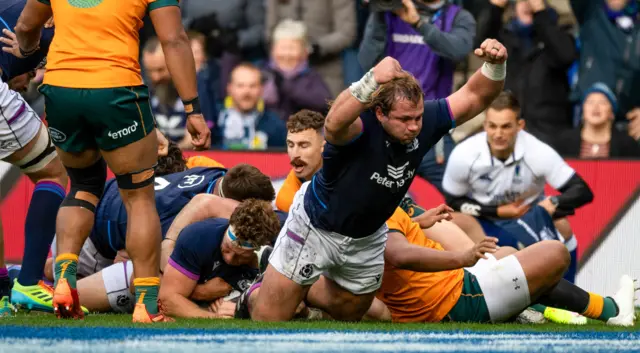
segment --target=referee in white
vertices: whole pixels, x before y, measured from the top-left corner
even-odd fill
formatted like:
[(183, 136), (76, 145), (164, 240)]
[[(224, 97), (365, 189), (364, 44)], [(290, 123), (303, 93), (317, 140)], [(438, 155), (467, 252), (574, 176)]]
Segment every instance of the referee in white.
[[(520, 106), (515, 96), (507, 91), (501, 93), (487, 109), (484, 131), (458, 144), (450, 156), (444, 176), (443, 185), (448, 204), (460, 213), (453, 220), (467, 231), (470, 215), (480, 223), (485, 234), (497, 237), (500, 245), (521, 248), (542, 240), (556, 239), (564, 241), (572, 257), (572, 264), (564, 278), (572, 282), (575, 278), (577, 242), (565, 218), (578, 208), (592, 201), (593, 194), (586, 182), (549, 146), (523, 130), (525, 123), (519, 116)], [(544, 188), (547, 183), (562, 194), (545, 198)], [(563, 225), (562, 237), (556, 228), (557, 223)]]

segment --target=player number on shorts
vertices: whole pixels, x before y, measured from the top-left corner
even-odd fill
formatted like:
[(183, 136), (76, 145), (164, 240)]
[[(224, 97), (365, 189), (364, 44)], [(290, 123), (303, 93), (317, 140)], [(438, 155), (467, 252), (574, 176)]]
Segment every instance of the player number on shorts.
[(465, 204), (462, 204), (460, 209), (462, 213), (468, 214), (474, 216), (480, 216), (480, 211), (481, 207), (482, 206), (473, 204), (467, 203), (463, 203)]
[(154, 182), (155, 183), (154, 188), (155, 191), (161, 190), (167, 187), (170, 183), (169, 181), (162, 177), (155, 177)]

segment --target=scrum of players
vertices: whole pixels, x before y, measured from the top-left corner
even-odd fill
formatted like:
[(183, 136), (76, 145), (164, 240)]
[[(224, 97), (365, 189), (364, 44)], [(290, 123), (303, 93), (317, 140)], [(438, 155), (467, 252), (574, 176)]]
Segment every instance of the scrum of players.
[[(577, 243), (566, 218), (594, 198), (586, 182), (549, 147), (525, 131), (515, 96), (503, 90), (507, 52), (500, 42), (488, 39), (474, 52), (485, 63), (460, 90), (445, 99), (425, 102), (418, 82), (395, 60), (387, 57), (335, 99), (327, 116), (304, 109), (288, 118), (287, 150), (292, 168), (277, 195), (269, 177), (252, 165), (240, 164), (228, 169), (205, 156), (184, 158), (177, 146), (156, 130), (159, 157), (154, 180), (155, 199), (162, 235), (158, 268), (162, 278), (157, 302), (164, 316), (186, 318), (239, 318), (279, 322), (292, 319), (374, 320), (400, 322), (541, 322), (545, 320), (582, 325), (589, 318), (620, 326), (634, 325), (634, 280), (622, 275), (618, 291), (608, 298), (574, 286)], [(127, 250), (128, 215), (115, 179), (107, 181), (95, 210), (90, 234), (82, 246), (77, 262), (77, 293), (83, 312), (133, 313), (137, 305), (133, 282), (135, 275)], [(3, 61), (2, 110), (16, 113), (18, 125), (9, 119), (2, 128), (19, 130), (14, 149), (0, 156), (18, 167), (37, 185), (42, 180), (55, 180), (57, 185), (41, 187), (55, 193), (66, 188), (66, 176), (43, 124), (11, 86), (11, 80), (36, 68), (37, 62)], [(425, 210), (406, 196), (422, 156), (450, 129), (472, 118), (486, 110), (485, 130), (457, 145), (448, 163), (443, 184), (448, 204)], [(24, 289), (21, 276), (14, 282), (11, 298), (0, 301), (0, 314), (11, 314), (14, 305), (52, 313), (53, 290), (45, 283), (54, 281), (57, 238), (51, 241), (52, 259), (40, 252), (26, 254), (21, 273), (44, 273), (44, 281), (34, 281), (37, 291)], [(545, 197), (546, 183), (560, 192), (559, 196)]]

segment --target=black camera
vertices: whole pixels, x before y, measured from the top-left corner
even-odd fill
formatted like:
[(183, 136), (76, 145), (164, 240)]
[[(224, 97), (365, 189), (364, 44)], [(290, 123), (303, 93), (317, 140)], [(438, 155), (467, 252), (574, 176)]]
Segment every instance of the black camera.
[(369, 10), (372, 12), (386, 12), (395, 10), (403, 8), (402, 0), (370, 0), (369, 5)]

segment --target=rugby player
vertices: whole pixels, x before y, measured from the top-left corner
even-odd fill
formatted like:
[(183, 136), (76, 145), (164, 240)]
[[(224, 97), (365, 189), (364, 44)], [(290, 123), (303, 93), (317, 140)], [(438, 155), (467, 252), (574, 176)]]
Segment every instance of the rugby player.
[(118, 0), (107, 0), (88, 2), (69, 2), (65, 0), (29, 0), (25, 6), (15, 27), (18, 42), (17, 55), (27, 58), (38, 51), (43, 24), (53, 16), (57, 30), (48, 53), (47, 68), (40, 91), (45, 97), (47, 119), (54, 144), (70, 178), (71, 190), (61, 205), (56, 223), (58, 240), (53, 306), (58, 317), (83, 318), (76, 290), (78, 255), (92, 228), (96, 207), (104, 191), (107, 164), (114, 173), (126, 211), (129, 215), (127, 247), (135, 267), (135, 289), (139, 304), (132, 321), (148, 323), (165, 321), (157, 306), (160, 232), (160, 223), (154, 201), (153, 168), (157, 161), (156, 150), (155, 122), (150, 109), (147, 88), (143, 84), (139, 63), (139, 31), (148, 13), (165, 52), (168, 68), (187, 112), (187, 126), (195, 148), (209, 148), (210, 132), (201, 113), (197, 93), (195, 67), (190, 44), (181, 22), (181, 15), (177, 0), (138, 0), (125, 6)]
[[(393, 322), (434, 322), (445, 321), (468, 322), (502, 322), (520, 313), (533, 302), (581, 313), (590, 318), (603, 321), (613, 326), (633, 326), (635, 317), (634, 298), (634, 281), (627, 275), (622, 276), (619, 289), (614, 296), (604, 298), (598, 294), (587, 292), (561, 278), (570, 264), (571, 258), (566, 248), (560, 241), (544, 240), (516, 252), (513, 248), (503, 247), (492, 256), (492, 246), (478, 247), (476, 253), (444, 251), (441, 245), (427, 238), (402, 210), (397, 209), (393, 217), (388, 221), (389, 235), (385, 252), (385, 269), (381, 287), (376, 296), (387, 306)], [(378, 310), (378, 319), (385, 320), (384, 310)]]
[[(461, 124), (481, 112), (502, 91), (505, 75), (506, 48), (496, 40), (487, 40), (475, 52), (485, 62), (481, 70), (472, 76), (466, 85), (446, 99), (424, 102), (423, 93), (414, 77), (403, 70), (395, 59), (386, 57), (359, 81), (340, 94), (332, 105), (324, 125), (326, 143), (323, 154), (323, 167), (296, 194), (287, 221), (278, 238), (262, 281), (251, 286), (262, 285), (254, 304), (249, 307), (248, 300), (251, 288), (243, 293), (238, 304), (238, 317), (249, 317), (261, 321), (284, 321), (293, 317), (299, 304), (304, 300), (311, 306), (323, 310), (336, 320), (359, 321), (369, 308), (382, 278), (387, 228), (385, 224), (405, 195), (415, 175), (415, 171), (426, 152), (456, 124)], [(326, 281), (316, 282), (324, 272)], [(428, 123), (422, 124), (423, 115)]]
[[(553, 221), (568, 223), (565, 216), (574, 213), (576, 209), (592, 201), (593, 195), (585, 181), (549, 146), (523, 130), (525, 123), (520, 117), (520, 106), (515, 96), (509, 92), (503, 92), (487, 109), (483, 132), (458, 144), (448, 161), (442, 186), (447, 194), (447, 203), (457, 211), (476, 218), (481, 225), (485, 234), (497, 237), (501, 245), (522, 248), (543, 240), (558, 239), (563, 240), (571, 254), (572, 260), (564, 279), (574, 282), (577, 265), (577, 240), (570, 230), (566, 237), (560, 236)], [(544, 197), (544, 188), (547, 183), (560, 192), (558, 196)], [(453, 219), (458, 220), (465, 216), (459, 216)]]
[[(270, 203), (262, 200), (249, 199), (242, 202), (236, 207), (229, 219), (207, 219), (190, 225), (182, 230), (163, 274), (159, 298), (167, 314), (175, 317), (198, 318), (216, 318), (220, 316), (214, 310), (210, 310), (208, 305), (216, 305), (215, 300), (228, 295), (231, 288), (240, 291), (246, 290), (258, 273), (258, 263), (255, 251), (264, 245), (271, 244), (280, 229), (279, 221)], [(219, 283), (214, 284), (212, 290), (206, 290), (207, 282), (219, 278), (229, 287), (220, 289)], [(195, 302), (203, 302), (208, 304), (204, 309)], [(201, 289), (197, 290), (199, 284)]]
[[(0, 160), (10, 163), (19, 168), (35, 185), (31, 198), (25, 222), (25, 235), (22, 271), (12, 285), (4, 261), (4, 242), (0, 240), (0, 315), (11, 315), (15, 310), (14, 305), (37, 310), (52, 312), (52, 290), (41, 279), (50, 245), (55, 233), (56, 213), (66, 194), (67, 174), (53, 146), (45, 125), (18, 92), (24, 90), (34, 72), (46, 57), (54, 32), (53, 28), (43, 29), (40, 47), (28, 58), (17, 58), (11, 49), (16, 45), (15, 36), (11, 31), (18, 21), (19, 16), (26, 3), (26, 0), (8, 0), (0, 2), (0, 25), (6, 37), (0, 38), (4, 44), (0, 56), (0, 109), (3, 118), (0, 124)], [(2, 226), (0, 221), (0, 238), (3, 237)]]
[[(104, 195), (97, 207), (94, 225), (89, 237), (85, 242), (80, 252), (77, 274), (79, 279), (77, 288), (79, 293), (85, 295), (80, 300), (81, 305), (92, 311), (101, 311), (132, 312), (134, 302), (130, 296), (129, 288), (134, 268), (129, 260), (114, 265), (118, 256), (128, 258), (124, 251), (126, 247), (126, 232), (129, 222), (122, 199), (117, 189), (116, 181), (113, 179), (107, 182)], [(209, 194), (216, 199), (213, 217), (229, 217), (237, 205), (238, 201), (253, 198), (271, 202), (276, 195), (270, 179), (256, 168), (246, 164), (239, 164), (230, 169), (197, 167), (180, 172), (155, 177), (155, 190), (156, 206), (160, 216), (161, 226), (161, 234), (164, 240), (174, 219), (182, 209), (200, 195)], [(178, 170), (185, 163), (176, 158), (171, 160), (176, 164), (173, 168)], [(171, 255), (171, 249), (162, 248), (163, 258)], [(55, 259), (55, 240), (51, 250)], [(165, 166), (165, 170), (171, 169)]]
[[(309, 181), (322, 166), (322, 153), (326, 142), (323, 136), (324, 118), (322, 114), (307, 110), (301, 110), (290, 117), (287, 123), (287, 151), (292, 169), (287, 176), (276, 197), (276, 207), (285, 212), (289, 212), (295, 194), (305, 181)], [(453, 223), (447, 220), (447, 214), (440, 212), (444, 209), (441, 205), (440, 209), (431, 210), (426, 216), (417, 217), (413, 219), (419, 223), (422, 221), (425, 234), (430, 238), (444, 244), (446, 249), (460, 249), (473, 247), (473, 243), (463, 231)], [(404, 202), (400, 204), (407, 212), (424, 214), (424, 210), (414, 212), (418, 207), (409, 202)], [(426, 222), (433, 223), (431, 227)], [(410, 198), (405, 198), (405, 200), (410, 201)]]

